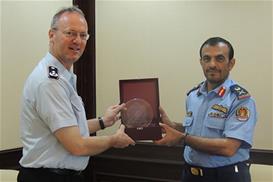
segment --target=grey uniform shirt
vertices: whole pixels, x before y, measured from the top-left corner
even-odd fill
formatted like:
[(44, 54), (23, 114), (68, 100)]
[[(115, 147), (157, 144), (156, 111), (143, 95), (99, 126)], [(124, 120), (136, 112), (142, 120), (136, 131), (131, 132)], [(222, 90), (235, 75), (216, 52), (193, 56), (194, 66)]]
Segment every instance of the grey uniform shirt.
[(50, 168), (61, 168), (79, 170), (85, 169), (88, 163), (89, 157), (87, 156), (75, 156), (68, 152), (57, 139), (54, 135), (54, 132), (59, 129), (64, 127), (77, 126), (80, 128), (80, 132), (82, 136), (89, 136), (89, 132), (84, 108), (81, 100), (76, 91), (76, 75), (69, 71), (55, 58), (49, 53), (39, 62), (39, 63), (27, 79), (23, 90), (22, 101), (22, 107), (20, 119), (21, 135), (23, 146), (23, 156), (20, 161), (20, 164), (24, 167), (41, 168), (39, 167)]

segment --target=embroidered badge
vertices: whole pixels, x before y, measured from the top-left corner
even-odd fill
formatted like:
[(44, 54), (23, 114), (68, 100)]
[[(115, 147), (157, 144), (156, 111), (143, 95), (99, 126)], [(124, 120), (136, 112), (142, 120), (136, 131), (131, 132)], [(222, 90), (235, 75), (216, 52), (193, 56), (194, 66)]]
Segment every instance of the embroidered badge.
[(226, 89), (225, 87), (221, 87), (218, 92), (218, 94), (220, 97), (224, 96)]
[(250, 97), (250, 95), (247, 90), (246, 90), (238, 85), (233, 85), (230, 87), (231, 91), (235, 93), (238, 99), (242, 99)]
[(246, 107), (241, 107), (237, 109), (236, 112), (236, 116), (237, 120), (242, 121), (247, 121), (249, 118), (250, 113), (248, 108)]
[(212, 106), (212, 109), (222, 112), (226, 114), (227, 114), (228, 110), (229, 109), (221, 105), (215, 104)]
[(59, 77), (58, 73), (58, 69), (57, 68), (53, 66), (49, 66), (48, 69), (49, 72), (48, 75), (49, 78), (58, 79)]

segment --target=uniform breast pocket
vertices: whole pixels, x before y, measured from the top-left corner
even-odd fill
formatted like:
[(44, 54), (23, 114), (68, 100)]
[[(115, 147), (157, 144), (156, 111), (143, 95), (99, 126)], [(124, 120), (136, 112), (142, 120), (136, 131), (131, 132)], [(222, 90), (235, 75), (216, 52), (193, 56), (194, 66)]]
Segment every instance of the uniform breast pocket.
[(224, 130), (225, 125), (225, 121), (224, 119), (220, 119), (210, 118), (206, 121), (205, 126), (212, 129), (220, 130)]
[(81, 100), (78, 96), (74, 95), (70, 97), (71, 101), (71, 102), (73, 109), (74, 110), (78, 111), (82, 111), (83, 109), (82, 101)]

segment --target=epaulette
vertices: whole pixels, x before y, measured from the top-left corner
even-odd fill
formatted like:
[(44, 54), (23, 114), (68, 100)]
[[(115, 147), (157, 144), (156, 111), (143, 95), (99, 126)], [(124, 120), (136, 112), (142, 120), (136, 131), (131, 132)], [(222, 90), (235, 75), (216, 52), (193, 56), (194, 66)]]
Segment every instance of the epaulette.
[(200, 83), (196, 86), (192, 88), (192, 89), (187, 92), (187, 96), (193, 91), (199, 89), (200, 87), (203, 83), (202, 81), (201, 83)]
[(249, 98), (250, 96), (250, 95), (247, 90), (236, 84), (234, 86), (233, 84), (230, 88), (231, 92), (235, 93), (238, 99), (241, 100), (239, 99)]
[(57, 68), (53, 66), (49, 66), (48, 69), (48, 77), (54, 79), (58, 79), (59, 77), (58, 73), (58, 69)]

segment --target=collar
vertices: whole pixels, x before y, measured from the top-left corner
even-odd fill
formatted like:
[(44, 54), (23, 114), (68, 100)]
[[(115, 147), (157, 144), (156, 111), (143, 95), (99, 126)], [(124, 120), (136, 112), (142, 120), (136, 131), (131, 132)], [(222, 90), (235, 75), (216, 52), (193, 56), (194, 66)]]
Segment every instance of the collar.
[(234, 84), (234, 82), (230, 79), (229, 78), (225, 80), (224, 83), (223, 83), (213, 90), (212, 90), (208, 93), (207, 94), (206, 82), (208, 81), (206, 81), (202, 84), (197, 92), (197, 94), (198, 96), (204, 94), (202, 95), (206, 95), (210, 93), (215, 93), (215, 95), (219, 95), (218, 96), (223, 98), (226, 94), (227, 93), (229, 92), (230, 88), (230, 86)]

